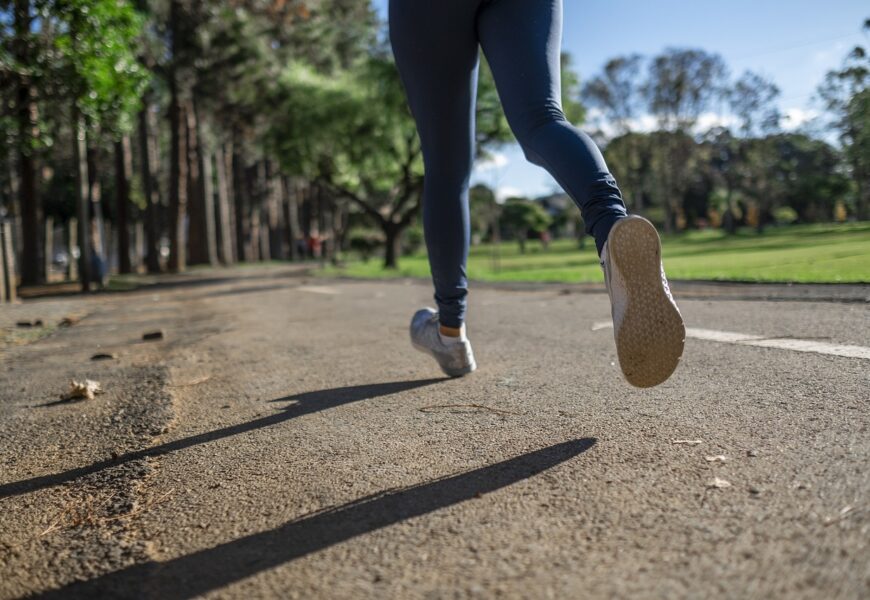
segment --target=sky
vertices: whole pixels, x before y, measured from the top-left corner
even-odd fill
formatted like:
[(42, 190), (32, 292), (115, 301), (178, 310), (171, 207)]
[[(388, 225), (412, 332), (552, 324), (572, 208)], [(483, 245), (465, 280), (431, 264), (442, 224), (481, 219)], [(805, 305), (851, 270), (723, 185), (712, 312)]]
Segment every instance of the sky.
[[(587, 80), (599, 72), (606, 61), (616, 56), (636, 53), (651, 56), (668, 47), (694, 47), (721, 54), (734, 78), (749, 68), (774, 81), (781, 90), (779, 105), (782, 112), (791, 117), (785, 126), (796, 127), (818, 114), (819, 106), (813, 97), (827, 70), (839, 67), (847, 53), (856, 45), (870, 45), (870, 36), (861, 32), (861, 25), (870, 15), (870, 7), (866, 0), (728, 0), (564, 0), (563, 49), (571, 54), (581, 80)], [(561, 190), (544, 170), (526, 162), (516, 144), (497, 149), (490, 162), (477, 164), (472, 180), (494, 187), (502, 198), (511, 195), (537, 196)], [(388, 0), (373, 0), (374, 5), (385, 20)]]

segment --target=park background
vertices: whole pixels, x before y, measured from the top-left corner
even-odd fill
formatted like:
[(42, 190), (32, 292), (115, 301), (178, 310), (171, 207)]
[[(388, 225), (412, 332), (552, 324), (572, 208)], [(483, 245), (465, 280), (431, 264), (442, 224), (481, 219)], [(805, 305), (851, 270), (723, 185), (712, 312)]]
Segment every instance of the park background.
[[(84, 288), (121, 285), (128, 274), (184, 271), (188, 267), (271, 261), (317, 261), (325, 273), (366, 277), (429, 276), (419, 217), (423, 177), (420, 148), (387, 42), (385, 0), (242, 0), (232, 1), (17, 0), (0, 3), (0, 95), (4, 109), (0, 123), (0, 210), (6, 297), (16, 286)], [(717, 7), (668, 2), (565, 3), (563, 100), (567, 117), (598, 140), (633, 212), (649, 217), (665, 236), (664, 255), (671, 276), (680, 279), (870, 282), (870, 63), (866, 7), (846, 0), (823, 5), (802, 1), (785, 10), (745, 1)], [(543, 171), (524, 162), (501, 112), (495, 87), (483, 62), (477, 111), (479, 155), (470, 196), (473, 241), (468, 273), (473, 279), (571, 281), (600, 280), (595, 253), (574, 205)]]

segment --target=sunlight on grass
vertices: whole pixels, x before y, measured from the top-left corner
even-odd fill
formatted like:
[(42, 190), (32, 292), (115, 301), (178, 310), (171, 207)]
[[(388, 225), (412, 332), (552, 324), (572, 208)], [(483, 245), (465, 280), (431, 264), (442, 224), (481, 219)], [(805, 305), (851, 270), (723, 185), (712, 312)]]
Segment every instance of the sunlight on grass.
[[(770, 229), (761, 235), (749, 230), (730, 236), (720, 231), (700, 231), (663, 237), (663, 257), (670, 279), (787, 282), (870, 282), (870, 222), (837, 225), (833, 224), (797, 226)], [(470, 279), (481, 281), (594, 282), (603, 280), (592, 240), (588, 238), (583, 250), (573, 240), (558, 240), (545, 250), (536, 242), (529, 243), (526, 254), (520, 254), (516, 243), (504, 243), (498, 247), (486, 244), (473, 247), (469, 255), (468, 274)], [(400, 258), (398, 270), (384, 270), (380, 260), (350, 261), (343, 267), (326, 269), (323, 274), (362, 278), (429, 277), (429, 268), (425, 252)]]

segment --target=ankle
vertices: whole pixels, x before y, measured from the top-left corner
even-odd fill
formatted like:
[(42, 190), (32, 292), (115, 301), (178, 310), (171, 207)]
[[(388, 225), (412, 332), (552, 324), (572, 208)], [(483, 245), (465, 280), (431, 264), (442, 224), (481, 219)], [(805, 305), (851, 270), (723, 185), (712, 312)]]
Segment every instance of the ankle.
[(439, 332), (442, 336), (449, 337), (454, 337), (456, 338), (461, 337), (462, 332), (462, 328), (456, 328), (448, 327), (442, 324), (443, 325), (439, 325)]
[(452, 328), (441, 325), (439, 327), (439, 338), (443, 344), (449, 346), (462, 343), (466, 341), (465, 328), (463, 324), (460, 328)]

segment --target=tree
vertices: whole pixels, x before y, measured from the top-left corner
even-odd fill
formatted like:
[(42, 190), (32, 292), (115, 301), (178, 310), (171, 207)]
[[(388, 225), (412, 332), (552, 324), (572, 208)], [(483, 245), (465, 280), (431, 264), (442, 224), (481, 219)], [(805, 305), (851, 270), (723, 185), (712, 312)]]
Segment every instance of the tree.
[(722, 192), (720, 197), (721, 202), (713, 207), (717, 210), (722, 210), (722, 227), (727, 233), (732, 234), (736, 233), (738, 222), (736, 202), (741, 180), (740, 172), (743, 166), (745, 142), (738, 138), (734, 137), (729, 129), (720, 127), (712, 129), (705, 134), (704, 144), (708, 147), (709, 157), (708, 163), (713, 179)]
[(40, 53), (37, 46), (37, 38), (33, 31), (34, 17), (29, 0), (15, 0), (13, 11), (13, 35), (8, 39), (11, 46), (7, 52), (12, 61), (9, 79), (15, 81), (15, 104), (17, 116), (17, 185), (19, 192), (19, 208), (21, 212), (23, 241), (21, 264), (21, 279), (23, 284), (37, 284), (42, 278), (40, 253), (40, 202), (37, 185), (35, 155), (39, 141), (37, 93), (34, 77), (38, 70)]
[(471, 229), (473, 238), (478, 235), (481, 240), (485, 238), (489, 232), (495, 233), (501, 208), (497, 202), (493, 190), (481, 183), (471, 187), (469, 194), (469, 202)]
[[(870, 218), (870, 136), (870, 51), (859, 45), (851, 51), (840, 69), (827, 73), (824, 82), (818, 89), (818, 93), (831, 115), (833, 128), (837, 132), (857, 188), (855, 205), (857, 218), (862, 219)], [(870, 18), (864, 24), (865, 31), (870, 31)]]
[(733, 85), (727, 92), (727, 99), (732, 110), (740, 122), (740, 132), (745, 138), (760, 133), (770, 133), (778, 127), (781, 116), (775, 105), (776, 100), (780, 94), (779, 88), (772, 82), (757, 74), (747, 70)]
[(722, 93), (727, 72), (724, 62), (720, 56), (697, 49), (676, 49), (672, 48), (653, 58), (650, 63), (648, 78), (644, 86), (644, 91), (650, 112), (657, 119), (664, 144), (658, 148), (661, 154), (658, 161), (661, 168), (660, 188), (664, 195), (662, 204), (665, 210), (665, 230), (670, 232), (676, 229), (680, 205), (678, 201), (686, 191), (691, 146), (687, 139), (702, 113), (709, 107), (711, 101)]
[(670, 48), (651, 60), (647, 79), (644, 90), (650, 112), (657, 118), (660, 128), (664, 130), (689, 132), (695, 125), (699, 117), (709, 106), (712, 100), (721, 94), (726, 81), (727, 69), (724, 62), (720, 56), (700, 49), (678, 49)]
[[(348, 201), (382, 231), (385, 241), (385, 268), (395, 268), (400, 254), (401, 235), (416, 219), (422, 202), (423, 182), (422, 152), (416, 130), (395, 65), (385, 54), (373, 53), (351, 71), (326, 77), (299, 63), (286, 70), (274, 100), (281, 107), (270, 125), (271, 146), (280, 158), (283, 168), (291, 173), (310, 176), (337, 198)], [(481, 77), (481, 101), (478, 105), (478, 154), (485, 154), (487, 149), (508, 139), (509, 132), (500, 106), (493, 101), (496, 97), (494, 85), (485, 75)]]
[[(94, 179), (94, 174), (85, 173), (86, 163), (84, 145), (86, 135), (93, 141), (114, 141), (130, 129), (146, 75), (138, 64), (132, 49), (141, 28), (141, 20), (128, 2), (113, 0), (44, 0), (38, 3), (34, 14), (29, 0), (17, 0), (15, 4), (16, 31), (15, 50), (27, 50), (18, 54), (13, 71), (18, 73), (19, 146), (24, 160), (20, 160), (24, 248), (22, 271), (22, 283), (32, 283), (39, 279), (39, 253), (40, 227), (35, 223), (39, 210), (34, 170), (34, 151), (40, 143), (47, 147), (53, 145), (52, 135), (39, 127), (37, 99), (56, 110), (44, 121), (57, 125), (61, 114), (69, 119), (73, 153), (80, 183), (77, 188), (81, 194), (85, 189), (85, 182)], [(81, 249), (81, 274), (84, 287), (88, 285), (89, 212), (84, 195), (79, 198), (79, 228), (78, 242)]]
[(525, 253), (525, 245), (530, 232), (540, 234), (547, 230), (551, 223), (551, 217), (540, 205), (527, 199), (514, 197), (506, 200), (501, 212), (501, 222), (507, 227), (518, 242), (521, 253)]
[(589, 105), (602, 111), (607, 123), (614, 131), (617, 136), (628, 134), (632, 129), (640, 108), (642, 87), (640, 83), (644, 57), (637, 54), (622, 56), (607, 61), (601, 73), (590, 80), (583, 88), (583, 98)]

